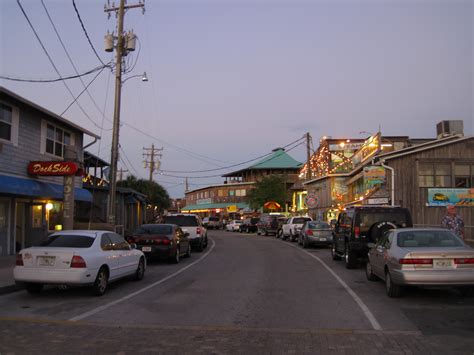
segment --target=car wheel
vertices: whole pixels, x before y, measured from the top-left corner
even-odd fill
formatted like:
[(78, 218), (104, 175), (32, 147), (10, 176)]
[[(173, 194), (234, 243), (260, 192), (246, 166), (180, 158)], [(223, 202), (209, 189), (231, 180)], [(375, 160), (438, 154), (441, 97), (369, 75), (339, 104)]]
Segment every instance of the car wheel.
[(204, 248), (203, 246), (203, 242), (202, 239), (196, 249), (198, 252), (202, 252)]
[(336, 247), (335, 243), (333, 243), (331, 248), (331, 252), (332, 260), (339, 260), (342, 258), (337, 254)]
[(171, 257), (170, 261), (175, 264), (178, 264), (180, 260), (180, 249), (178, 246), (176, 249), (175, 255), (172, 257)]
[(92, 288), (93, 293), (97, 296), (101, 296), (105, 293), (108, 286), (108, 273), (106, 268), (105, 267), (101, 267), (98, 272), (97, 276), (93, 285)]
[(356, 257), (352, 251), (351, 251), (347, 245), (346, 244), (344, 257), (345, 263), (345, 265), (347, 269), (354, 269), (357, 265), (357, 261)]
[(366, 266), (366, 274), (367, 280), (371, 281), (375, 281), (379, 278), (374, 274), (373, 275), (372, 267), (370, 261), (367, 261)]
[(268, 236), (268, 233), (266, 229), (264, 232), (264, 236)]
[(137, 281), (139, 281), (143, 279), (144, 278), (145, 268), (145, 262), (143, 257), (141, 257), (138, 264), (137, 269), (135, 273), (134, 278)]
[(294, 237), (291, 231), (290, 230), (289, 241), (292, 242), (294, 241)]
[(189, 242), (188, 245), (187, 251), (185, 255), (186, 259), (187, 258), (191, 257), (191, 246)]
[(26, 283), (25, 286), (26, 291), (31, 294), (36, 294), (40, 293), (43, 288), (44, 285), (39, 283)]
[(402, 290), (402, 286), (395, 284), (392, 279), (389, 271), (387, 270), (385, 274), (385, 281), (386, 291), (387, 295), (391, 298), (397, 298), (401, 296)]

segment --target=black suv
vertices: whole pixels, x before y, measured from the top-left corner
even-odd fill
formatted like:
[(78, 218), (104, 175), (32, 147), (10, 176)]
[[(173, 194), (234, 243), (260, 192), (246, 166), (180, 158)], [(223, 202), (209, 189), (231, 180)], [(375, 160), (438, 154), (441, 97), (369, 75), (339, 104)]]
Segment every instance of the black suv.
[(343, 258), (347, 269), (356, 268), (359, 258), (367, 259), (367, 254), (369, 249), (367, 245), (369, 242), (374, 243), (388, 230), (398, 228), (412, 227), (412, 221), (410, 213), (408, 209), (394, 206), (354, 206), (341, 213), (335, 226), (333, 244), (331, 251), (333, 261)]
[(258, 230), (257, 228), (257, 233), (258, 235), (263, 234), (266, 236), (271, 233), (277, 235), (277, 233), (280, 227), (280, 224), (279, 219), (285, 218), (283, 215), (265, 214), (261, 216), (260, 220), (257, 224)]
[(241, 233), (246, 232), (246, 233), (257, 232), (258, 227), (257, 226), (258, 221), (259, 223), (260, 218), (256, 217), (251, 217), (253, 218), (248, 218), (244, 220), (239, 229)]

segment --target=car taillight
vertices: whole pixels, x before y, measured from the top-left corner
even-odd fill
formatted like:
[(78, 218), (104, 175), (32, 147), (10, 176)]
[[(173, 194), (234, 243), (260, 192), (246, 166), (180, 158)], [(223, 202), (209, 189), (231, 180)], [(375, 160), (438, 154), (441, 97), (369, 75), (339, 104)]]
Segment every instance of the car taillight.
[(312, 236), (313, 235), (313, 231), (309, 229), (306, 231), (306, 235)]
[(86, 264), (84, 259), (80, 256), (76, 255), (72, 257), (71, 263), (70, 267), (73, 268), (86, 268)]
[(128, 237), (127, 240), (128, 243), (131, 244), (135, 243), (135, 237)]
[(201, 227), (197, 227), (196, 229), (196, 233), (199, 234), (201, 234), (202, 230), (201, 231)]
[(16, 260), (15, 265), (18, 266), (24, 266), (23, 261), (22, 255), (21, 254), (17, 254), (16, 256)]
[(170, 244), (170, 240), (168, 238), (164, 237), (165, 238), (158, 238), (154, 239), (154, 243), (157, 244), (168, 245)]
[(454, 261), (455, 264), (474, 264), (474, 258), (455, 258)]
[(354, 236), (357, 240), (360, 236), (360, 227), (356, 226), (355, 228), (354, 226)]
[(399, 259), (399, 263), (403, 265), (428, 265), (433, 263), (433, 259), (426, 259), (418, 258), (420, 259), (406, 258), (402, 258), (404, 259)]

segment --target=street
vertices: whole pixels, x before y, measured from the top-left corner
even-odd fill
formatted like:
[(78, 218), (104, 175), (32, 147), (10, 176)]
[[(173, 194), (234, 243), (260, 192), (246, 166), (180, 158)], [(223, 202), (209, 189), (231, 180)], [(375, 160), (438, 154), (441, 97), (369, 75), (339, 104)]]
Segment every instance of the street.
[(474, 298), (463, 298), (456, 290), (431, 290), (409, 289), (401, 299), (391, 299), (386, 296), (383, 282), (367, 282), (363, 266), (355, 270), (347, 270), (342, 262), (332, 261), (328, 247), (303, 249), (295, 244), (270, 236), (209, 230), (209, 247), (201, 253), (196, 252), (176, 265), (160, 262), (149, 263), (143, 282), (125, 280), (114, 283), (103, 297), (93, 297), (87, 289), (47, 288), (36, 297), (22, 291), (0, 296), (0, 354), (44, 352), (51, 353), (122, 353), (143, 352), (166, 353), (370, 353), (376, 354), (455, 353), (474, 354)]

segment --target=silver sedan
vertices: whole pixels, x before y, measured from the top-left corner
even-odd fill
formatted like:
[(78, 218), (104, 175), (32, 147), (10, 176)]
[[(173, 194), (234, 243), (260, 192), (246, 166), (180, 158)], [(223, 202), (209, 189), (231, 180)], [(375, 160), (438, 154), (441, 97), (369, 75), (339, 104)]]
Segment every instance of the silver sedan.
[(388, 231), (376, 244), (369, 244), (370, 249), (366, 266), (366, 273), (368, 280), (374, 281), (380, 279), (385, 280), (387, 296), (392, 297), (399, 297), (404, 287), (408, 285), (419, 286), (442, 286), (457, 287), (464, 294), (474, 294), (474, 249), (468, 246), (454, 234), (446, 229), (430, 228), (407, 228)]

